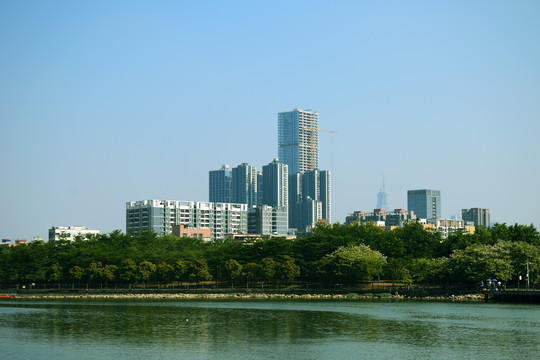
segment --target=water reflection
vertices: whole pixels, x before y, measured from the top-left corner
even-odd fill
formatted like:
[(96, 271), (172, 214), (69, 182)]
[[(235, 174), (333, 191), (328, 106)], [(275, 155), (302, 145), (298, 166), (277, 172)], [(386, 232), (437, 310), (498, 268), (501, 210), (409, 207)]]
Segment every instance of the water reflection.
[(164, 355), (178, 352), (203, 357), (219, 354), (263, 354), (282, 357), (290, 353), (291, 349), (309, 348), (311, 356), (328, 356), (339, 358), (363, 352), (371, 358), (387, 358), (391, 354), (407, 358), (416, 356), (428, 358), (460, 354), (475, 354), (475, 358), (486, 356), (530, 358), (540, 348), (540, 312), (534, 307), (507, 307), (498, 305), (466, 304), (360, 303), (311, 303), (293, 302), (261, 303), (239, 302), (111, 303), (87, 302), (86, 303), (22, 304), (1, 308), (0, 325), (3, 329), (11, 329), (36, 343), (58, 346), (69, 344), (79, 348), (86, 345), (119, 346)]

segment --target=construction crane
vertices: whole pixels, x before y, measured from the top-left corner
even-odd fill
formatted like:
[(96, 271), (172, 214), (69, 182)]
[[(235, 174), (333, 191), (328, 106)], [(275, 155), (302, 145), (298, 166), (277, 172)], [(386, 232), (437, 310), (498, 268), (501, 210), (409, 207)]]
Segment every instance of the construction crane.
[(314, 139), (313, 132), (315, 132), (316, 131), (332, 133), (337, 133), (337, 131), (320, 129), (318, 128), (302, 127), (303, 130), (307, 130), (311, 132), (310, 141), (310, 155), (311, 163), (310, 165), (311, 169), (309, 170), (314, 170), (314, 160), (313, 141), (313, 137)]

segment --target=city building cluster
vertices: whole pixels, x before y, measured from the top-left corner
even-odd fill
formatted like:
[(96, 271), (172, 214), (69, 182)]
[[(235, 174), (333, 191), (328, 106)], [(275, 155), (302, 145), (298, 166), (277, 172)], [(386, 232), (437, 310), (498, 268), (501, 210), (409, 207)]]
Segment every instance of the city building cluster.
[(210, 239), (220, 239), (236, 234), (247, 234), (289, 236), (308, 232), (320, 221), (331, 223), (331, 171), (319, 169), (319, 156), (318, 131), (326, 131), (318, 128), (318, 113), (310, 110), (295, 109), (278, 114), (278, 157), (258, 171), (255, 166), (244, 163), (232, 168), (228, 165), (224, 165), (218, 170), (209, 170), (209, 202), (202, 202), (167, 200), (147, 200), (128, 202), (126, 206), (126, 231), (132, 233), (148, 230), (164, 235), (173, 233), (174, 226), (182, 225), (184, 229), (210, 229)]
[[(278, 158), (263, 166), (261, 172), (254, 166), (244, 163), (232, 168), (224, 163), (219, 170), (209, 170), (208, 201), (158, 200), (154, 199), (126, 202), (126, 232), (135, 234), (146, 231), (152, 231), (161, 235), (173, 234), (180, 237), (190, 237), (205, 240), (228, 238), (251, 239), (263, 236), (294, 236), (308, 233), (319, 222), (331, 223), (331, 171), (319, 169), (319, 132), (335, 132), (319, 129), (317, 111), (297, 109), (278, 113)], [(363, 224), (370, 223), (390, 229), (404, 226), (411, 221), (418, 221), (428, 228), (439, 231), (445, 238), (451, 231), (462, 230), (473, 233), (478, 226), (490, 227), (490, 214), (488, 209), (476, 208), (462, 210), (461, 219), (443, 219), (441, 215), (441, 191), (427, 189), (409, 190), (407, 194), (407, 209), (400, 208), (390, 211), (388, 207), (388, 196), (383, 178), (383, 185), (377, 196), (377, 208), (371, 212), (355, 211), (344, 219), (347, 224), (358, 223)], [(101, 231), (81, 226), (51, 227), (48, 241), (73, 240), (78, 236), (85, 238), (97, 235)], [(8, 239), (3, 239), (0, 245), (11, 246), (25, 241), (12, 242)]]
[[(345, 221), (347, 225), (356, 222), (361, 224), (372, 223), (378, 226), (390, 229), (397, 227), (402, 227), (409, 221), (418, 221), (424, 225), (424, 227), (438, 231), (445, 239), (452, 231), (464, 231), (470, 233), (474, 233), (476, 228), (480, 226), (487, 228), (490, 224), (490, 214), (488, 209), (477, 208), (467, 209), (462, 209), (462, 219), (443, 219), (441, 215), (441, 194), (440, 190), (423, 189), (417, 190), (409, 190), (407, 193), (407, 209), (397, 209), (390, 211), (382, 207), (375, 209), (370, 213), (363, 211), (356, 211), (348, 215)], [(387, 199), (383, 184), (383, 189), (378, 195), (377, 205), (387, 204)]]

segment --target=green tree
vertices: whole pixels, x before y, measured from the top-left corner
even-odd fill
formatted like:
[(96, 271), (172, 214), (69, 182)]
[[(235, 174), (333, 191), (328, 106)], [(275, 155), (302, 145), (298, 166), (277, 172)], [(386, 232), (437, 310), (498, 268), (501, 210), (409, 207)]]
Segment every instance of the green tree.
[(100, 283), (102, 280), (102, 263), (98, 261), (99, 262), (92, 262), (87, 269), (88, 275), (89, 275), (89, 279), (94, 283), (99, 281)]
[(178, 281), (179, 285), (183, 281), (185, 277), (188, 270), (188, 263), (185, 263), (187, 262), (181, 260), (177, 260), (174, 265), (173, 273), (174, 275), (174, 279)]
[(360, 246), (341, 247), (332, 253), (323, 258), (323, 266), (330, 278), (336, 281), (348, 283), (371, 279), (375, 276), (382, 273), (383, 267), (386, 262), (386, 258), (379, 252), (371, 249), (365, 245), (358, 245)]
[(148, 281), (153, 277), (156, 272), (157, 268), (157, 266), (151, 262), (145, 260), (145, 261), (140, 262), (138, 268), (138, 279), (140, 279), (144, 284), (145, 288), (146, 288)]
[(411, 274), (414, 280), (419, 283), (427, 285), (434, 284), (442, 284), (444, 280), (448, 278), (448, 273), (450, 272), (448, 264), (449, 260), (443, 257), (444, 258), (427, 259), (423, 258), (415, 259), (411, 262), (410, 269)]
[(49, 281), (53, 283), (58, 285), (60, 288), (60, 282), (62, 281), (63, 277), (62, 268), (60, 265), (56, 264), (52, 264), (47, 271), (47, 277)]
[(243, 266), (243, 276), (246, 282), (246, 283), (248, 287), (250, 283), (254, 282), (257, 278), (258, 272), (259, 272), (257, 264), (253, 262), (249, 262)]
[(211, 280), (211, 275), (210, 275), (207, 263), (205, 259), (198, 259), (190, 262), (188, 269), (189, 278), (191, 282), (199, 283), (203, 281)]
[(276, 270), (276, 274), (279, 280), (286, 284), (292, 283), (300, 274), (300, 267), (295, 264), (295, 260), (291, 257), (286, 255), (277, 263)]
[(119, 277), (122, 281), (126, 281), (130, 286), (136, 279), (138, 275), (138, 268), (136, 264), (132, 259), (128, 258), (123, 260), (122, 261), (120, 265), (119, 272)]
[(384, 267), (384, 272), (383, 276), (385, 279), (400, 282), (404, 282), (408, 283), (412, 280), (408, 269), (402, 261), (397, 259), (392, 258), (388, 260)]
[(273, 259), (269, 258), (263, 258), (257, 268), (257, 278), (263, 281), (263, 285), (265, 281), (266, 282), (272, 281), (276, 278), (276, 274), (278, 267), (278, 263), (276, 263)]
[(157, 265), (157, 276), (158, 282), (167, 284), (168, 283), (174, 280), (174, 267), (170, 265), (165, 262), (162, 262)]
[(225, 273), (228, 280), (231, 281), (231, 285), (234, 286), (234, 282), (236, 282), (240, 280), (242, 275), (242, 265), (237, 261), (233, 259), (229, 259), (225, 264)]
[(510, 256), (510, 250), (506, 242), (500, 242), (493, 245), (486, 245), (476, 244), (461, 250), (455, 251), (450, 257), (449, 264), (454, 280), (471, 284), (477, 283), (482, 280), (494, 278), (505, 281), (505, 282), (512, 278), (514, 271)]
[(75, 265), (69, 269), (69, 277), (72, 282), (72, 286), (74, 289), (75, 283), (80, 283), (85, 273), (85, 271), (82, 267)]
[(101, 270), (101, 277), (104, 282), (105, 280), (105, 285), (107, 288), (107, 283), (111, 281), (115, 281), (117, 278), (118, 268), (119, 267), (113, 264), (109, 264), (104, 266), (103, 266)]

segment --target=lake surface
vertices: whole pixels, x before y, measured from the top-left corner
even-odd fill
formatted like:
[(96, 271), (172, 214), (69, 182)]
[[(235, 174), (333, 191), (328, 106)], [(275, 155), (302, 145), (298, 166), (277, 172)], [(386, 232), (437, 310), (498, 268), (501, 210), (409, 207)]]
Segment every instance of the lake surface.
[(10, 300), (0, 301), (0, 356), (4, 359), (293, 359), (535, 359), (540, 358), (540, 306), (478, 303), (334, 301), (205, 301), (195, 300), (173, 301), (98, 301), (80, 299), (80, 301), (32, 301)]

